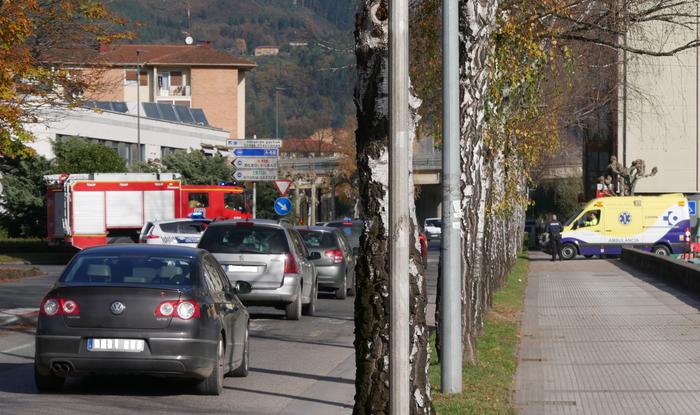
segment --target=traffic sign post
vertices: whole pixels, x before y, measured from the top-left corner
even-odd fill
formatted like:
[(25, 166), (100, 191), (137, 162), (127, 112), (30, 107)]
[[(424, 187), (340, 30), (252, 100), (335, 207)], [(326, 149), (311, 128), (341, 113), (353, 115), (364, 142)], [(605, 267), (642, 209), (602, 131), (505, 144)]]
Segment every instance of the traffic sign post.
[(278, 176), (277, 170), (237, 170), (233, 176), (236, 180), (241, 181), (268, 181), (277, 180)]
[(274, 149), (282, 147), (282, 140), (276, 139), (253, 139), (247, 140), (235, 139), (227, 140), (227, 147), (232, 148), (257, 148)]
[(234, 156), (239, 157), (275, 157), (275, 158), (279, 156), (279, 149), (250, 148), (240, 148), (233, 151)]
[[(256, 218), (256, 206), (257, 202), (256, 181), (270, 181), (278, 179), (278, 164), (279, 150), (282, 146), (282, 140), (276, 139), (253, 139), (249, 140), (241, 139), (232, 139), (227, 141), (227, 147), (232, 148), (232, 153), (235, 157), (233, 164), (236, 170), (233, 176), (236, 181), (253, 181), (253, 218)], [(291, 201), (285, 214), (280, 213), (280, 215), (287, 215), (291, 209)], [(277, 201), (274, 208), (277, 212)]]
[(233, 164), (237, 169), (265, 169), (269, 170), (278, 168), (278, 159), (271, 157), (241, 157), (234, 159)]
[(291, 180), (275, 180), (274, 183), (276, 188), (281, 196), (285, 196), (291, 186), (292, 182)]
[(285, 216), (289, 214), (292, 210), (292, 204), (291, 200), (285, 197), (281, 197), (275, 200), (274, 208), (276, 213), (281, 216)]

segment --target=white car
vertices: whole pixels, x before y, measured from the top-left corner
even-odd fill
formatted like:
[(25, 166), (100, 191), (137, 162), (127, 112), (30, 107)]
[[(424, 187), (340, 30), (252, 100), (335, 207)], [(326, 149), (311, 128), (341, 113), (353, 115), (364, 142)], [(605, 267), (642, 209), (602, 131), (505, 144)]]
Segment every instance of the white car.
[(426, 218), (424, 222), (424, 232), (428, 241), (435, 239), (441, 239), (442, 222), (441, 218)]
[(181, 219), (176, 219), (157, 221), (150, 221), (145, 224), (141, 231), (139, 241), (140, 243), (153, 244), (164, 244), (197, 247), (202, 235), (209, 224), (212, 221), (208, 219), (192, 219), (185, 218)]

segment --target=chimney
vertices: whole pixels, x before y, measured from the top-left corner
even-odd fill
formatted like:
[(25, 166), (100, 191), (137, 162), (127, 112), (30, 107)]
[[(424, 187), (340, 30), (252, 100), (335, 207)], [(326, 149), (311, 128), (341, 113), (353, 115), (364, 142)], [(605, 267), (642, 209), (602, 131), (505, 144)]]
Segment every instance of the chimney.
[(207, 40), (208, 41), (198, 41), (198, 45), (206, 49), (211, 49), (211, 41)]

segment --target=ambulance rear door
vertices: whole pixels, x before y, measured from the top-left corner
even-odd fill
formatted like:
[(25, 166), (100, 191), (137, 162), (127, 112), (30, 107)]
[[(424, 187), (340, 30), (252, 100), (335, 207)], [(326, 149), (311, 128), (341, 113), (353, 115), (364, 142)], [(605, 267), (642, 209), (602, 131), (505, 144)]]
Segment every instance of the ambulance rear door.
[(621, 254), (622, 247), (630, 245), (642, 245), (646, 242), (643, 239), (643, 226), (644, 220), (641, 199), (621, 198), (617, 200), (611, 199), (610, 203), (606, 203), (602, 220), (604, 227), (601, 253), (611, 255), (617, 255)]

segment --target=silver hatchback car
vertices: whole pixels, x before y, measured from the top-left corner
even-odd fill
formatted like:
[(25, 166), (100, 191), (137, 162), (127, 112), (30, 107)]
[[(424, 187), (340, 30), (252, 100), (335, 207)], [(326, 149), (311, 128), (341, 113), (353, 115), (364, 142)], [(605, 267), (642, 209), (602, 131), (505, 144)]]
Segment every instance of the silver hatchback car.
[(314, 315), (318, 290), (317, 281), (317, 271), (311, 261), (321, 258), (319, 253), (309, 254), (299, 233), (288, 224), (269, 220), (232, 220), (212, 223), (205, 232), (198, 246), (212, 253), (221, 265), (231, 281), (246, 281), (253, 287), (250, 293), (238, 295), (246, 306), (271, 306), (284, 308), (287, 319), (298, 320), (302, 315)]
[(338, 228), (322, 227), (296, 227), (295, 229), (300, 233), (307, 248), (311, 253), (318, 252), (321, 258), (312, 261), (316, 267), (318, 274), (318, 283), (320, 288), (330, 289), (334, 290), (337, 299), (345, 299), (347, 295), (353, 296), (355, 292), (355, 267), (356, 259), (349, 242)]

